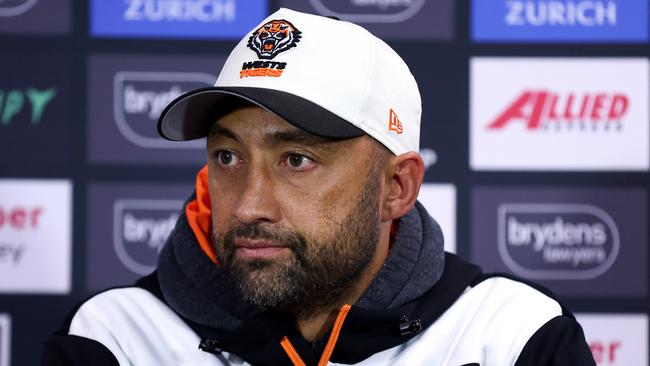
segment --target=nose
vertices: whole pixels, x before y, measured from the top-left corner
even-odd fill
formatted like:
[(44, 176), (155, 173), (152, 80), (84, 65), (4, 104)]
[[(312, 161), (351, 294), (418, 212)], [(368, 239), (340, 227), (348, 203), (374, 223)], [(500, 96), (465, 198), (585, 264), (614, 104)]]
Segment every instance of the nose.
[(259, 166), (250, 166), (248, 170), (244, 184), (234, 208), (234, 215), (240, 222), (250, 224), (255, 223), (272, 222), (276, 222), (280, 220), (280, 210), (274, 190), (275, 185), (269, 169)]

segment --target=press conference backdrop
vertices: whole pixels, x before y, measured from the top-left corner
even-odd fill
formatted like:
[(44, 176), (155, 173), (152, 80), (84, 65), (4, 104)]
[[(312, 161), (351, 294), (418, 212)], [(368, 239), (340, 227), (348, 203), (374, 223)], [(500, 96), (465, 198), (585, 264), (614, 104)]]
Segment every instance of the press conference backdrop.
[[(69, 309), (85, 297), (106, 287), (127, 284), (155, 269), (156, 257), (193, 186), (194, 175), (204, 163), (203, 142), (169, 143), (156, 136), (155, 121), (167, 103), (182, 92), (212, 84), (233, 44), (269, 13), (282, 6), (359, 22), (386, 41), (404, 57), (419, 83), (423, 104), (421, 151), (428, 168), (419, 198), (443, 227), (447, 249), (492, 271), (508, 272), (543, 284), (555, 291), (579, 316), (598, 365), (648, 365), (649, 264), (648, 237), (650, 40), (648, 0), (156, 0), (0, 0), (0, 366), (37, 364), (43, 339), (60, 325)], [(325, 44), (336, 59), (336, 38)], [(337, 70), (313, 70), (332, 74)]]

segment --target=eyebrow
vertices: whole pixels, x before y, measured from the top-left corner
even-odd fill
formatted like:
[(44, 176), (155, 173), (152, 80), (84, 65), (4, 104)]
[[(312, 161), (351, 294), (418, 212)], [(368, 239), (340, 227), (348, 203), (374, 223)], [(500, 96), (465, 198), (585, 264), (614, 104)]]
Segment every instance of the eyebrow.
[(208, 137), (218, 136), (227, 138), (240, 142), (240, 138), (233, 132), (228, 129), (220, 127), (216, 125), (208, 132)]
[[(284, 143), (296, 143), (307, 146), (312, 146), (325, 149), (329, 149), (333, 148), (332, 143), (337, 142), (338, 139), (327, 138), (314, 135), (303, 130), (295, 129), (297, 130), (282, 131), (278, 131), (265, 135), (264, 138), (265, 144), (274, 145)], [(237, 134), (226, 128), (217, 126), (209, 131), (209, 137), (217, 136), (227, 138), (238, 142), (242, 142), (240, 138)]]

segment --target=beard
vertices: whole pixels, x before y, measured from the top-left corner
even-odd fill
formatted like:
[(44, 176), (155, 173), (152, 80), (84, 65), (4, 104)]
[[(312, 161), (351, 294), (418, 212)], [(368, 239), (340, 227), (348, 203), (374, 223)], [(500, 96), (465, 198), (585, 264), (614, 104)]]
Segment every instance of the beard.
[[(379, 232), (379, 182), (373, 179), (377, 176), (371, 173), (365, 181), (358, 203), (339, 221), (330, 215), (324, 215), (327, 221), (323, 226), (331, 230), (326, 234), (304, 236), (297, 232), (281, 227), (273, 227), (267, 224), (236, 224), (223, 234), (213, 231), (213, 241), (216, 254), (226, 273), (237, 287), (245, 300), (256, 305), (290, 312), (296, 315), (309, 315), (321, 310), (329, 310), (338, 306), (355, 291), (356, 287), (375, 255)], [(289, 249), (289, 256), (273, 259), (240, 260), (236, 258), (235, 237), (254, 239), (260, 239), (284, 246)]]

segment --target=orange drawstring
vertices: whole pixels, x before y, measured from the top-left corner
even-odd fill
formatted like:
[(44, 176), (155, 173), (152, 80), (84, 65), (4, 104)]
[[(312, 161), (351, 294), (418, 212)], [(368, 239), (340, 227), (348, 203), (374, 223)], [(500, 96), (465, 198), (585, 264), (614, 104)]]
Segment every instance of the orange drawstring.
[(300, 356), (291, 343), (287, 336), (284, 336), (280, 343), (282, 347), (285, 351), (295, 366), (306, 366), (306, 365)]
[[(342, 306), (336, 319), (328, 341), (319, 361), (318, 366), (323, 366), (327, 365), (333, 352), (345, 319), (351, 308), (352, 307), (347, 304)], [(280, 344), (287, 354), (295, 366), (307, 366), (286, 336), (281, 340)]]
[(336, 319), (332, 330), (324, 351), (317, 366), (324, 366), (328, 363), (337, 341), (342, 327), (345, 319), (348, 313), (352, 306), (345, 304), (341, 309)]

